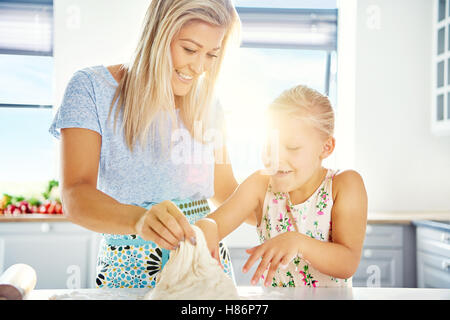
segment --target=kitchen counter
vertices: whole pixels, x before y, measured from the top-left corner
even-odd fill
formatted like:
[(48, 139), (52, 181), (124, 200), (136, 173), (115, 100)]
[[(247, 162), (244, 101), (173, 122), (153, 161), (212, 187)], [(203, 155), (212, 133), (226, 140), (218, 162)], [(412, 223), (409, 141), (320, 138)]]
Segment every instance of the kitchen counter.
[(414, 225), (418, 226), (419, 227), (425, 227), (437, 229), (443, 231), (450, 232), (450, 221), (439, 221), (433, 220), (435, 221), (429, 220), (426, 220), (422, 221), (414, 221)]
[[(238, 291), (239, 295), (242, 300), (450, 300), (450, 289), (428, 289), (406, 288), (365, 288), (361, 287), (347, 288), (265, 288), (258, 286), (239, 286)], [(150, 289), (84, 289), (74, 290), (67, 289), (63, 290), (33, 290), (26, 299), (30, 300), (133, 300), (141, 300)]]
[[(410, 224), (414, 221), (430, 220), (441, 221), (450, 221), (450, 212), (368, 212), (368, 224)], [(70, 222), (64, 215), (54, 214), (22, 214), (17, 216), (7, 215), (0, 215), (0, 223), (3, 222)]]
[(8, 215), (2, 214), (4, 215), (0, 215), (0, 223), (3, 222), (71, 222), (62, 214), (28, 214), (12, 215)]
[(368, 224), (410, 224), (414, 221), (432, 220), (439, 221), (450, 221), (450, 212), (368, 212)]

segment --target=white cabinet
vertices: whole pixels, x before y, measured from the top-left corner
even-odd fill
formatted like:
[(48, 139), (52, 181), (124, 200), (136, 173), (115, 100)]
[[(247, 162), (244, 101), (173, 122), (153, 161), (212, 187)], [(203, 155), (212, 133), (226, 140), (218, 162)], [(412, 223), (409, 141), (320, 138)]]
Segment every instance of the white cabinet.
[(4, 240), (0, 238), (0, 271), (3, 270), (4, 270)]
[(256, 271), (260, 261), (255, 262), (251, 269), (245, 274), (241, 271), (243, 267), (247, 261), (250, 255), (244, 251), (250, 247), (229, 247), (231, 261), (233, 267), (236, 284), (240, 286), (251, 286), (251, 280)]
[(366, 236), (359, 266), (353, 277), (353, 287), (416, 287), (415, 248), (415, 228), (411, 225), (367, 224)]
[(387, 249), (373, 248), (363, 248), (362, 257), (358, 268), (353, 278), (353, 286), (358, 287), (401, 287), (403, 282), (402, 280), (403, 274), (402, 270), (403, 268), (403, 258), (401, 249)]
[(419, 288), (450, 288), (450, 228), (448, 223), (428, 221), (417, 223), (417, 283)]
[(251, 285), (251, 279), (255, 272), (260, 262), (255, 263), (249, 271), (245, 275), (242, 271), (242, 268), (247, 261), (250, 255), (245, 252), (245, 250), (251, 248), (260, 244), (255, 227), (244, 223), (240, 226), (224, 239), (225, 242), (229, 250), (232, 264), (237, 285), (243, 286), (247, 286)]
[(37, 280), (36, 289), (94, 288), (95, 268), (99, 242), (99, 235), (69, 222), (9, 222), (0, 224), (0, 273), (15, 263), (24, 263), (33, 267), (37, 274)]

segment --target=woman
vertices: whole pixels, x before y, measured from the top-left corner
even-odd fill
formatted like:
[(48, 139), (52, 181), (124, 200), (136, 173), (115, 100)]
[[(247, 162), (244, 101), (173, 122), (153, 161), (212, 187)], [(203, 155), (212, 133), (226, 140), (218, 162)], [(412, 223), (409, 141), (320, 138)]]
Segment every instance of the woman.
[[(49, 132), (61, 139), (61, 195), (65, 214), (71, 221), (89, 229), (103, 234), (97, 264), (96, 287), (154, 287), (158, 274), (168, 259), (169, 251), (177, 248), (180, 241), (188, 240), (195, 244), (195, 234), (190, 225), (209, 213), (208, 199), (219, 205), (228, 198), (237, 186), (227, 155), (225, 146), (216, 147), (204, 139), (204, 130), (223, 127), (223, 114), (213, 99), (214, 87), (225, 51), (233, 35), (240, 25), (238, 16), (230, 0), (153, 0), (148, 9), (142, 34), (136, 51), (130, 65), (98, 66), (83, 69), (75, 73), (67, 86), (64, 97)], [(185, 146), (184, 151), (196, 150), (215, 161), (181, 161), (175, 161), (172, 152), (181, 145)], [(232, 268), (226, 248), (222, 245), (220, 254), (224, 271), (232, 275)], [(179, 136), (178, 132), (189, 132)]]

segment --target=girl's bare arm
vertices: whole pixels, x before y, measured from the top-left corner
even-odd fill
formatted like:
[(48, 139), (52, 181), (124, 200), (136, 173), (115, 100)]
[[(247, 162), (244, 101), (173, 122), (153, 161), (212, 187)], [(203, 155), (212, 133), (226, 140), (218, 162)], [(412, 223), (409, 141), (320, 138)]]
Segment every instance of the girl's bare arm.
[(225, 237), (239, 226), (245, 221), (251, 220), (256, 221), (258, 213), (260, 215), (265, 193), (269, 178), (268, 176), (263, 175), (258, 171), (250, 176), (241, 184), (237, 188), (233, 194), (216, 210), (207, 217), (216, 221), (218, 228), (219, 240)]

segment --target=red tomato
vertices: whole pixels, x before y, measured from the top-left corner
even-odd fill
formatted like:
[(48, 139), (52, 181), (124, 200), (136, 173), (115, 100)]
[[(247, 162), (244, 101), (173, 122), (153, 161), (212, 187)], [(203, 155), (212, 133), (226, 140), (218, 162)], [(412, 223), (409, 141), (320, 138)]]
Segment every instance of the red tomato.
[(58, 214), (62, 214), (62, 205), (60, 203), (56, 203), (55, 208), (55, 213)]
[(51, 202), (48, 207), (47, 209), (47, 213), (52, 214), (56, 213), (55, 208), (56, 204), (55, 202)]
[(16, 205), (10, 204), (6, 207), (5, 213), (8, 214), (12, 214), (14, 212), (17, 207), (15, 206)]
[(39, 213), (44, 214), (48, 213), (47, 212), (47, 210), (46, 205), (43, 204), (39, 206)]

